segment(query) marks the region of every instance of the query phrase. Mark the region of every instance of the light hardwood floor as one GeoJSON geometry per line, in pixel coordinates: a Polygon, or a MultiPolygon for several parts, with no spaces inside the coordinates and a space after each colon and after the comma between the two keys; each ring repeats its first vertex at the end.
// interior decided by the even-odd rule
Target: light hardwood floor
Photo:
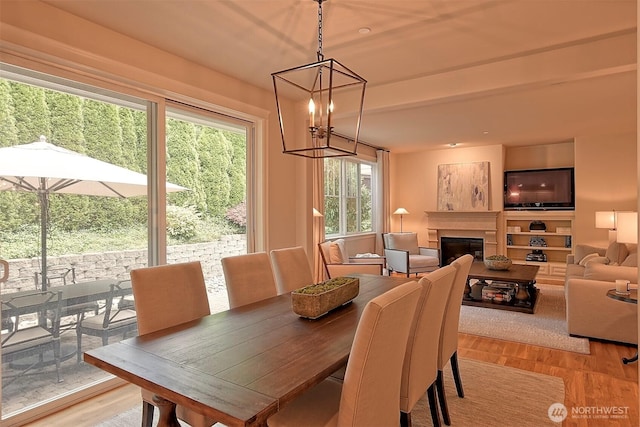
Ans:
{"type": "MultiPolygon", "coordinates": [[[[628,417],[624,419],[583,419],[571,418],[564,421],[563,426],[590,427],[634,427],[640,425],[640,415],[638,409],[638,364],[623,365],[620,358],[634,354],[633,348],[616,344],[592,341],[590,345],[591,354],[587,355],[464,334],[459,334],[459,357],[468,358],[517,368],[539,373],[561,377],[565,385],[565,405],[571,413],[573,407],[583,412],[587,410],[605,410],[610,407],[628,407],[628,417]]],[[[30,424],[30,426],[61,426],[90,427],[132,407],[141,406],[140,393],[137,387],[128,385],[89,400],[30,424]]],[[[515,395],[513,404],[527,405],[515,395]]]]}

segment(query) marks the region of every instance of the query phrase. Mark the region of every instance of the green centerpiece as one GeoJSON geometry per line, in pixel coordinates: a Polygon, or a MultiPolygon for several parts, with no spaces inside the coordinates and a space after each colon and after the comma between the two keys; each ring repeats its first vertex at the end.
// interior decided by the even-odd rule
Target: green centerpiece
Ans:
{"type": "Polygon", "coordinates": [[[342,305],[349,302],[357,296],[359,292],[359,279],[350,277],[338,277],[316,284],[312,285],[296,290],[291,293],[293,311],[300,316],[313,319],[317,318],[342,305]]]}

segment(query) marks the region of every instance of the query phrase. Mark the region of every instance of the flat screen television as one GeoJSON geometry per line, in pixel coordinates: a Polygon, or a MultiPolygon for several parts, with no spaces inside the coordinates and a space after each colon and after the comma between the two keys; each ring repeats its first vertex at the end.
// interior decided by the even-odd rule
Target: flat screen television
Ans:
{"type": "Polygon", "coordinates": [[[575,210],[574,167],[563,168],[524,170],[512,170],[504,172],[504,210],[575,210]]]}

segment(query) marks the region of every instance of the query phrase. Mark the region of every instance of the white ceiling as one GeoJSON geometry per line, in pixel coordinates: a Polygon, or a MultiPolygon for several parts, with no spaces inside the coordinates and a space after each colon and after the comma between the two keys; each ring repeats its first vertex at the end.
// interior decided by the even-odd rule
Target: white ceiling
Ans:
{"type": "MultiPolygon", "coordinates": [[[[561,142],[587,135],[636,131],[636,0],[410,0],[329,0],[324,2],[323,49],[326,58],[334,58],[368,80],[360,139],[398,151],[439,148],[451,143],[470,146],[491,144],[520,145],[561,142]],[[357,31],[364,26],[372,30],[366,35],[357,31]]],[[[99,0],[43,0],[49,4],[169,52],[272,91],[271,73],[317,60],[317,3],[311,0],[99,0]]]]}

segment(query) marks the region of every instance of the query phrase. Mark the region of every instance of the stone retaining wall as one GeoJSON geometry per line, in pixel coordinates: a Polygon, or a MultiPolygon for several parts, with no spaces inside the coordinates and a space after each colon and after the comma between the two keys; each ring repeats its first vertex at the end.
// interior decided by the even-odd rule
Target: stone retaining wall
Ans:
{"type": "MultiPolygon", "coordinates": [[[[56,274],[57,278],[51,279],[51,286],[63,284],[62,276],[72,265],[75,271],[76,281],[81,282],[107,278],[128,279],[130,270],[147,266],[148,261],[147,250],[127,250],[54,257],[49,257],[47,266],[51,276],[56,274]]],[[[212,278],[224,276],[220,262],[221,258],[246,253],[246,235],[229,235],[223,236],[218,240],[212,242],[171,246],[167,248],[167,263],[175,263],[193,261],[201,261],[205,278],[212,278]]],[[[7,282],[2,285],[2,290],[15,289],[27,290],[34,289],[36,271],[40,271],[40,258],[9,260],[9,277],[7,282]]],[[[67,275],[67,283],[71,282],[71,271],[67,275]]]]}

